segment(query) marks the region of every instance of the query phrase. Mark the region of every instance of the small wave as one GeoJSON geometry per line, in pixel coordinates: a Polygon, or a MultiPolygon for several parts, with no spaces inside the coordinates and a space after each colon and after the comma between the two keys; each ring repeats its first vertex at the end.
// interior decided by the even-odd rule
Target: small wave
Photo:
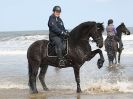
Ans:
{"type": "Polygon", "coordinates": [[[129,82],[119,82],[119,81],[116,83],[115,84],[109,83],[102,81],[103,82],[99,81],[98,82],[89,84],[90,87],[85,88],[84,92],[87,93],[107,93],[120,92],[129,93],[133,93],[133,83],[129,82]]]}
{"type": "Polygon", "coordinates": [[[7,84],[2,84],[0,85],[0,89],[13,89],[11,88],[18,89],[28,89],[29,88],[26,84],[26,86],[22,84],[17,84],[9,83],[5,83],[7,84]]]}
{"type": "Polygon", "coordinates": [[[35,35],[31,36],[21,36],[10,39],[9,41],[20,41],[29,40],[33,41],[45,39],[48,39],[48,35],[35,35]]]}
{"type": "Polygon", "coordinates": [[[26,51],[22,50],[13,50],[15,51],[11,50],[13,51],[7,50],[9,51],[3,50],[5,51],[0,51],[0,55],[24,55],[28,52],[25,50],[26,51]]]}
{"type": "MultiPolygon", "coordinates": [[[[29,46],[34,42],[38,40],[46,39],[47,40],[49,39],[48,35],[31,35],[33,36],[29,35],[31,36],[20,36],[16,37],[6,40],[0,42],[0,55],[6,55],[10,54],[8,55],[19,54],[26,54],[26,52],[29,46]]],[[[133,35],[127,36],[126,34],[124,37],[123,35],[123,40],[125,41],[123,41],[125,49],[124,48],[123,54],[133,54],[132,50],[133,50],[131,46],[133,45],[133,41],[132,39],[133,35]]],[[[95,48],[96,44],[95,43],[91,43],[90,41],[90,43],[92,47],[92,49],[96,49],[96,46],[95,48]]],[[[103,36],[105,40],[106,37],[107,36],[103,36]]],[[[104,47],[102,48],[104,53],[105,53],[104,51],[104,47]]]]}
{"type": "MultiPolygon", "coordinates": [[[[133,93],[133,83],[129,82],[117,82],[116,84],[106,83],[108,82],[103,82],[97,81],[99,82],[91,83],[88,85],[89,87],[86,86],[86,88],[82,88],[81,86],[83,93],[93,94],[104,93],[111,93],[120,92],[129,93],[133,93]]],[[[24,84],[20,83],[22,84],[16,84],[11,82],[7,82],[5,83],[0,85],[0,88],[3,89],[12,89],[10,88],[19,89],[29,89],[29,86],[27,84],[23,83],[24,84]]],[[[76,86],[72,85],[60,85],[56,84],[58,85],[54,84],[55,85],[51,84],[48,84],[49,88],[52,90],[58,90],[56,91],[61,90],[63,91],[64,90],[76,91],[76,86]]],[[[38,90],[42,89],[42,88],[41,84],[40,86],[38,86],[38,90]]],[[[36,84],[38,85],[40,84],[36,84]]]]}
{"type": "Polygon", "coordinates": [[[13,55],[22,54],[26,54],[28,47],[34,42],[38,40],[40,40],[44,39],[48,40],[48,35],[35,35],[33,36],[21,36],[12,38],[5,41],[1,41],[0,44],[0,55],[13,55]]]}

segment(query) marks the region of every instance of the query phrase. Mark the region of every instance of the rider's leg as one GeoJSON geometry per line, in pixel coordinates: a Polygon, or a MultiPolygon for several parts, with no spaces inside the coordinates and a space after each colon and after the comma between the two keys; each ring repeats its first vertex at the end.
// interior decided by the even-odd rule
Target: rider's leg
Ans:
{"type": "Polygon", "coordinates": [[[51,39],[54,41],[54,42],[56,46],[56,52],[59,59],[59,66],[64,66],[66,64],[64,62],[62,50],[63,50],[63,44],[62,39],[58,37],[55,37],[51,39]]]}

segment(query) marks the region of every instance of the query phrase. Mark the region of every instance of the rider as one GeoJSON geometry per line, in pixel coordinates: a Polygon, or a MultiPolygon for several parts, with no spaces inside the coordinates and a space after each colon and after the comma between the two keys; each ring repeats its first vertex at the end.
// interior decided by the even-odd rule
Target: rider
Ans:
{"type": "MultiPolygon", "coordinates": [[[[113,20],[111,19],[109,19],[108,22],[108,24],[106,28],[107,34],[107,38],[113,39],[110,41],[114,40],[117,40],[116,33],[117,33],[115,28],[113,24],[113,20]]],[[[105,51],[107,51],[106,48],[105,51]]]]}
{"type": "Polygon", "coordinates": [[[63,51],[62,53],[63,49],[63,41],[64,37],[68,36],[68,31],[65,29],[62,19],[60,18],[61,8],[60,6],[55,6],[53,9],[53,13],[49,18],[48,24],[49,30],[49,38],[51,42],[55,44],[56,50],[57,55],[59,60],[59,65],[60,67],[65,66],[65,60],[64,62],[63,51]]]}
{"type": "Polygon", "coordinates": [[[109,19],[108,22],[108,24],[106,28],[108,38],[109,37],[112,36],[110,37],[115,36],[116,36],[116,30],[113,24],[113,20],[111,19],[109,19]]]}
{"type": "Polygon", "coordinates": [[[119,43],[119,47],[120,49],[124,49],[123,46],[123,44],[121,40],[120,41],[116,34],[117,32],[113,24],[113,20],[111,19],[109,19],[108,22],[108,26],[106,27],[107,35],[108,37],[112,37],[119,43]]]}

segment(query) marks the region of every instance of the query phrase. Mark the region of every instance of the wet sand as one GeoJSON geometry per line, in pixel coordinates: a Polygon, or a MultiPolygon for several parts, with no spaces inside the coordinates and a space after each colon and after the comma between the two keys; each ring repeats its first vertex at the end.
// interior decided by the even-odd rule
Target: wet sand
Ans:
{"type": "Polygon", "coordinates": [[[12,89],[4,89],[2,90],[1,88],[0,93],[0,99],[133,99],[133,94],[131,93],[110,93],[104,94],[106,93],[102,94],[90,94],[80,93],[82,94],[72,93],[70,94],[68,93],[69,94],[65,93],[65,95],[62,91],[61,93],[53,91],[43,92],[43,91],[37,94],[32,94],[28,91],[30,90],[26,90],[12,89]]]}

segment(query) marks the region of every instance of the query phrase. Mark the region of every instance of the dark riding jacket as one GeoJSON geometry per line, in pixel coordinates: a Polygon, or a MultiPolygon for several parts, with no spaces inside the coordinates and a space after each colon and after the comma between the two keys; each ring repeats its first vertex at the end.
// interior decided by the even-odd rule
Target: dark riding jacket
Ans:
{"type": "Polygon", "coordinates": [[[57,37],[55,36],[61,37],[63,32],[66,32],[66,30],[63,23],[62,19],[60,17],[56,17],[56,16],[52,14],[49,18],[48,25],[50,34],[49,32],[49,38],[50,38],[57,37]]]}

